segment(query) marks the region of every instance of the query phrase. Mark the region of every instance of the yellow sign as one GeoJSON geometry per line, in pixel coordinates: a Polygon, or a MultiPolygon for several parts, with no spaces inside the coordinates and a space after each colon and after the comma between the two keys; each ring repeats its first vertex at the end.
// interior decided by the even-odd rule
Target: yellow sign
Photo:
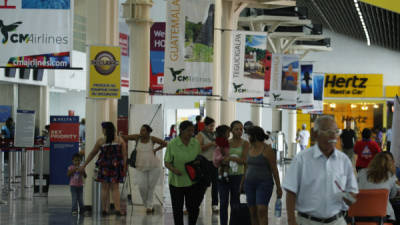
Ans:
{"type": "Polygon", "coordinates": [[[397,96],[395,95],[400,96],[400,86],[385,86],[385,97],[394,97],[397,96]]]}
{"type": "Polygon", "coordinates": [[[354,98],[383,97],[383,74],[325,74],[324,87],[324,97],[349,97],[354,98]]]}
{"type": "Polygon", "coordinates": [[[400,13],[400,1],[396,0],[359,0],[362,2],[370,4],[384,9],[398,13],[400,13]]]}
{"type": "Polygon", "coordinates": [[[89,83],[88,94],[89,98],[120,98],[120,47],[106,46],[89,46],[89,83]]]}

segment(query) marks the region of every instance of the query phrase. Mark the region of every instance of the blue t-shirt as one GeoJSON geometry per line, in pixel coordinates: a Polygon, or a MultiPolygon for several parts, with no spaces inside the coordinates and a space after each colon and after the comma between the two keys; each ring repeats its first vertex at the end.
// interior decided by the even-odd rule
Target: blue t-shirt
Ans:
{"type": "Polygon", "coordinates": [[[2,133],[5,133],[5,138],[12,138],[14,137],[14,133],[5,125],[3,125],[1,129],[2,133]]]}

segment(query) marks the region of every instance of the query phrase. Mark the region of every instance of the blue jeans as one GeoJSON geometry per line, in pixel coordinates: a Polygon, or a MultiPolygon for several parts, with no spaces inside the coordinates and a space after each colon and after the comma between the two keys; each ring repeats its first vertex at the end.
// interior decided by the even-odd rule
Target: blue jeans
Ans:
{"type": "Polygon", "coordinates": [[[71,193],[72,199],[72,211],[78,211],[78,203],[79,205],[79,209],[81,214],[84,210],[83,197],[83,186],[70,186],[71,193]]]}
{"type": "Polygon", "coordinates": [[[231,208],[238,207],[240,203],[240,185],[242,177],[242,175],[230,175],[229,178],[230,182],[226,183],[222,181],[218,180],[218,185],[220,200],[220,224],[223,225],[227,225],[228,223],[228,212],[229,196],[230,198],[230,204],[231,208]]]}

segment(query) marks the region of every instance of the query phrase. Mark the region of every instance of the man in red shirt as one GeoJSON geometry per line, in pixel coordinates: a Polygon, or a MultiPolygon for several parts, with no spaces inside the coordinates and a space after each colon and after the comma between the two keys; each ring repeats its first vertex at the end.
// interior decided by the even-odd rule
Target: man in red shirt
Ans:
{"type": "Polygon", "coordinates": [[[378,144],[374,141],[370,139],[371,137],[371,130],[367,128],[365,128],[362,132],[362,140],[358,141],[354,147],[354,151],[357,155],[356,168],[357,172],[362,169],[367,168],[370,162],[374,157],[377,153],[381,152],[381,149],[378,144]]]}

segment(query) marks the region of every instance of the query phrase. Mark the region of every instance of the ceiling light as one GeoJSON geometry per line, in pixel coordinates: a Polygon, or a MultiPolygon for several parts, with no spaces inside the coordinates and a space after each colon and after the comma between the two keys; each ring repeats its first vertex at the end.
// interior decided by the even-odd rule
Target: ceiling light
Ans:
{"type": "Polygon", "coordinates": [[[375,103],[373,107],[376,109],[379,108],[379,105],[376,104],[375,103]]]}
{"type": "Polygon", "coordinates": [[[334,103],[332,103],[328,106],[330,106],[330,108],[336,108],[336,104],[334,103]]]}
{"type": "Polygon", "coordinates": [[[368,110],[368,106],[365,105],[360,108],[365,111],[368,110]]]}
{"type": "Polygon", "coordinates": [[[351,107],[352,109],[357,107],[357,105],[355,104],[351,104],[351,107]]]}
{"type": "Polygon", "coordinates": [[[364,29],[365,36],[367,41],[367,45],[370,46],[370,37],[367,29],[365,23],[363,16],[361,12],[361,10],[359,6],[358,0],[354,0],[354,3],[357,11],[360,18],[360,19],[362,26],[364,29]]]}

